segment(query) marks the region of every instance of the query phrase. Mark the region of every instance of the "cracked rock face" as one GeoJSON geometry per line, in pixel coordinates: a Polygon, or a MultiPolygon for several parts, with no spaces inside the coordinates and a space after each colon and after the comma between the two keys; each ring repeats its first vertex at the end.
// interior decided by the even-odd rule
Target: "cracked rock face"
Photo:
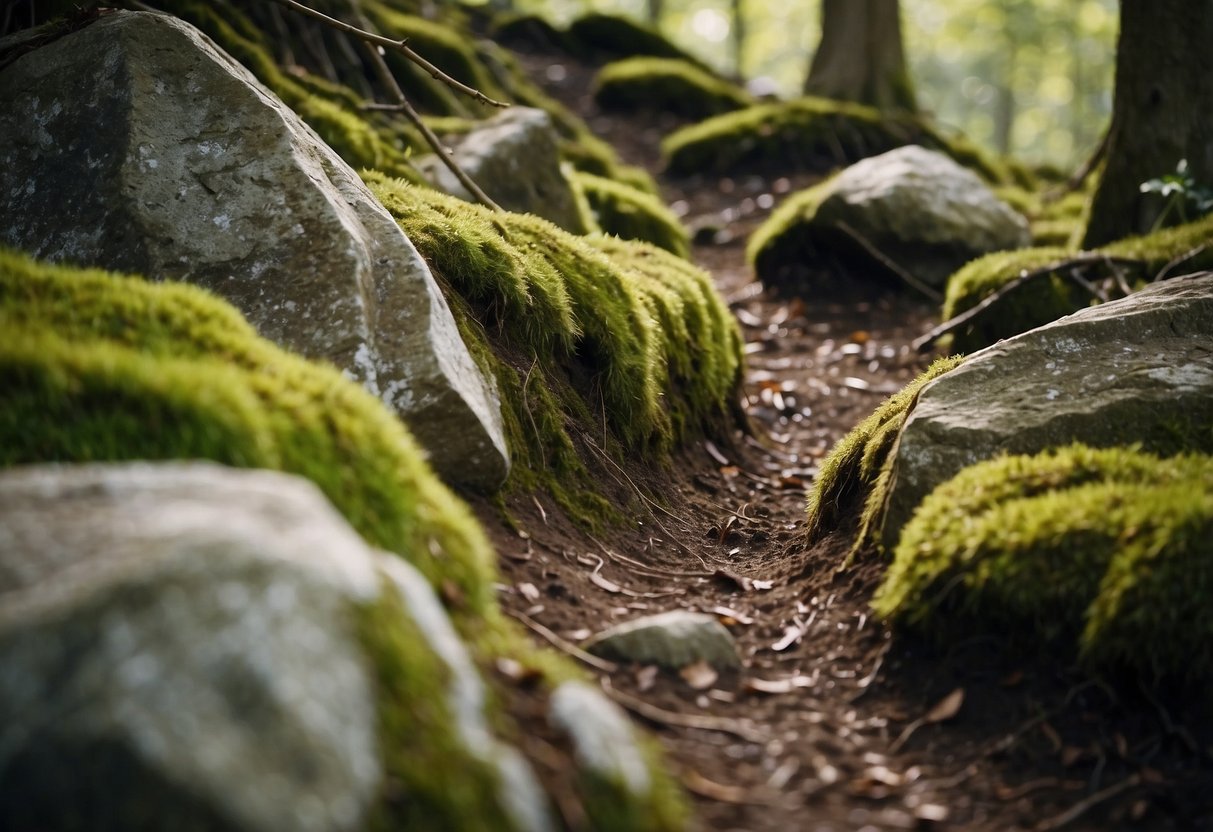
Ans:
{"type": "Polygon", "coordinates": [[[402,417],[445,479],[489,491],[504,482],[509,466],[497,392],[472,361],[437,284],[416,249],[349,167],[285,105],[196,29],[177,19],[159,14],[117,12],[21,57],[0,73],[0,215],[21,219],[0,226],[0,242],[44,258],[199,284],[235,304],[263,336],[305,356],[332,362],[384,400],[402,417]]]}
{"type": "Polygon", "coordinates": [[[969,465],[1005,453],[1031,453],[1076,442],[1098,447],[1141,443],[1145,450],[1166,455],[1213,442],[1213,273],[1207,272],[1157,283],[1122,300],[1090,308],[984,349],[924,388],[897,441],[882,533],[883,545],[892,548],[915,508],[928,493],[969,465]]]}

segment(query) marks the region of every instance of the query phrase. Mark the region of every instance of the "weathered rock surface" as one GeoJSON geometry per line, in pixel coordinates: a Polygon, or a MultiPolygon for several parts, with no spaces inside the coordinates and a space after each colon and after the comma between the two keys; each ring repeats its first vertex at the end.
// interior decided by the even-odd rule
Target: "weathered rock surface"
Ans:
{"type": "MultiPolygon", "coordinates": [[[[462,137],[452,148],[451,157],[485,193],[506,210],[540,216],[575,234],[589,233],[584,218],[578,207],[574,189],[562,171],[558,137],[549,115],[542,110],[514,106],[488,120],[462,137]]],[[[416,166],[436,188],[467,201],[476,201],[449,169],[435,155],[419,158],[416,166]]]]}
{"type": "Polygon", "coordinates": [[[342,830],[356,828],[374,797],[380,780],[372,681],[359,655],[348,607],[375,596],[379,585],[370,551],[309,483],[268,472],[236,472],[210,465],[16,468],[0,476],[0,826],[9,829],[123,828],[140,829],[342,830]]]}
{"type": "Polygon", "coordinates": [[[651,777],[634,728],[624,713],[599,690],[581,682],[566,682],[554,691],[549,702],[549,722],[571,740],[576,758],[583,769],[637,796],[645,796],[651,789],[651,777]]]}
{"type": "Polygon", "coordinates": [[[1125,299],[1093,307],[984,349],[924,388],[902,431],[896,447],[882,533],[883,544],[892,548],[915,508],[928,493],[967,466],[1002,453],[1033,453],[1077,441],[1095,447],[1141,443],[1146,450],[1166,454],[1188,449],[1213,450],[1213,275],[1207,272],[1157,283],[1125,299]]]}
{"type": "Polygon", "coordinates": [[[545,796],[523,757],[491,736],[484,710],[484,687],[464,646],[425,579],[402,559],[370,550],[309,482],[282,474],[229,469],[207,463],[16,468],[0,475],[0,827],[7,829],[227,829],[272,832],[359,829],[380,795],[382,745],[374,680],[358,634],[355,611],[394,590],[423,638],[407,649],[432,654],[449,669],[432,693],[446,702],[451,725],[418,724],[413,730],[456,744],[496,774],[499,802],[518,830],[552,829],[545,796]]]}
{"type": "Polygon", "coordinates": [[[601,657],[626,662],[649,663],[676,670],[702,660],[721,671],[734,670],[741,666],[735,640],[725,627],[712,615],[678,610],[640,618],[612,627],[596,635],[583,645],[586,650],[601,657]]]}
{"type": "Polygon", "coordinates": [[[998,199],[977,175],[945,155],[912,144],[859,162],[844,170],[827,187],[827,193],[807,227],[810,234],[819,229],[835,233],[844,225],[861,236],[911,274],[931,287],[942,288],[950,275],[967,262],[992,251],[1025,247],[1031,241],[1027,220],[998,199]]]}
{"type": "Polygon", "coordinates": [[[25,55],[0,72],[0,217],[21,218],[0,225],[0,242],[45,258],[200,284],[233,302],[263,335],[309,357],[330,360],[396,408],[447,480],[492,489],[506,478],[509,463],[496,391],[478,370],[459,336],[445,299],[416,249],[349,167],[290,110],[202,34],[177,18],[157,14],[118,12],[25,55]]]}

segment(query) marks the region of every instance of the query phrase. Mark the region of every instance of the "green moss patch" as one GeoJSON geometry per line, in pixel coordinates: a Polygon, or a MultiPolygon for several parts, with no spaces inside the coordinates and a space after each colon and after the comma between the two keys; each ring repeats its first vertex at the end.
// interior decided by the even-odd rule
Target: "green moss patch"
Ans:
{"type": "MultiPolygon", "coordinates": [[[[966,311],[1023,274],[1056,265],[1056,269],[1017,288],[952,334],[949,348],[961,352],[971,352],[1082,309],[1093,301],[1092,295],[1065,276],[1076,257],[1083,258],[1083,278],[1090,283],[1109,283],[1117,270],[1128,285],[1141,287],[1169,266],[1173,275],[1213,268],[1213,216],[1197,222],[1115,242],[1092,252],[1079,252],[1072,249],[1046,247],[991,254],[967,264],[949,279],[942,315],[945,321],[966,311]]],[[[1075,211],[1074,200],[1058,211],[1075,211]]]]}
{"type": "Polygon", "coordinates": [[[433,476],[411,438],[382,403],[336,371],[293,355],[260,338],[235,309],[200,289],[178,284],[155,284],[102,272],[41,265],[13,253],[0,253],[0,328],[7,334],[0,346],[0,382],[6,403],[0,414],[0,465],[53,461],[208,458],[231,465],[278,469],[312,479],[370,544],[404,555],[433,582],[452,581],[466,597],[471,610],[482,614],[492,605],[492,556],[471,515],[433,476]]]}
{"type": "Polygon", "coordinates": [[[944,637],[959,630],[1011,634],[1029,649],[1043,640],[1060,646],[1100,670],[1125,670],[1159,676],[1207,679],[1213,672],[1213,658],[1208,651],[1213,625],[1206,614],[1213,588],[1213,456],[1191,455],[1163,459],[1131,449],[1094,449],[1074,446],[1033,456],[1008,456],[973,465],[928,495],[904,530],[890,569],[873,602],[874,609],[900,625],[944,637]]]}
{"type": "Polygon", "coordinates": [[[727,420],[741,372],[741,342],[739,332],[707,275],[680,258],[651,246],[608,238],[576,238],[533,216],[497,213],[369,172],[367,183],[417,246],[438,278],[448,285],[462,330],[475,355],[495,374],[503,393],[507,437],[515,458],[513,478],[543,483],[575,515],[591,519],[597,509],[593,488],[572,487],[588,481],[575,448],[604,423],[628,453],[658,456],[688,435],[716,429],[727,420]]]}
{"type": "Polygon", "coordinates": [[[916,116],[886,113],[861,105],[807,96],[793,101],[759,104],[686,127],[668,136],[662,144],[669,172],[677,177],[701,173],[731,174],[749,172],[826,171],[909,144],[916,144],[946,153],[993,184],[1010,184],[1014,178],[1005,165],[987,156],[966,140],[945,138],[916,116]]]}
{"type": "Polygon", "coordinates": [[[607,60],[638,56],[646,56],[679,59],[706,69],[703,63],[675,45],[652,27],[621,16],[592,12],[575,19],[568,27],[567,34],[577,46],[580,54],[607,60]]]}
{"type": "Polygon", "coordinates": [[[623,183],[581,172],[574,171],[571,177],[575,190],[583,197],[594,226],[605,233],[627,239],[647,242],[681,257],[688,257],[690,250],[688,233],[674,214],[654,196],[623,183]]]}
{"type": "Polygon", "coordinates": [[[603,109],[673,113],[695,121],[740,109],[754,102],[740,87],[707,72],[695,65],[679,59],[636,57],[608,64],[597,75],[594,84],[594,98],[603,109]]]}
{"type": "MultiPolygon", "coordinates": [[[[927,382],[959,365],[963,360],[962,356],[935,360],[928,369],[883,403],[868,417],[836,444],[823,463],[808,501],[807,516],[807,532],[810,540],[816,540],[832,530],[846,527],[849,520],[860,521],[861,508],[871,495],[878,492],[878,482],[897,436],[921,389],[927,382]]],[[[862,534],[857,547],[865,540],[862,534]]]]}

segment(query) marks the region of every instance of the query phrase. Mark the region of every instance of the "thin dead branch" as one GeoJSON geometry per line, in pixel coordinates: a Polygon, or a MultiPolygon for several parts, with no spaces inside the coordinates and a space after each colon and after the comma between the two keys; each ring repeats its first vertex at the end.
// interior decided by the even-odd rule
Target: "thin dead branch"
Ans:
{"type": "Polygon", "coordinates": [[[295,0],[267,0],[318,20],[333,28],[354,36],[369,44],[395,50],[427,72],[435,79],[483,104],[500,108],[509,107],[508,103],[493,99],[476,89],[460,82],[443,72],[410,48],[405,40],[395,40],[373,33],[366,28],[362,28],[329,16],[295,0]]]}
{"type": "Polygon", "coordinates": [[[1107,129],[1095,150],[1071,177],[1061,186],[1045,194],[1043,200],[1047,203],[1055,202],[1071,192],[1078,191],[1103,160],[1107,152],[1111,131],[1107,129]]]}
{"type": "Polygon", "coordinates": [[[1207,250],[1210,244],[1202,244],[1182,254],[1168,262],[1154,277],[1154,283],[1166,279],[1172,270],[1207,250]]]}
{"type": "Polygon", "coordinates": [[[604,677],[599,680],[603,689],[609,697],[622,707],[651,722],[662,725],[728,734],[749,742],[764,744],[769,740],[768,736],[737,721],[706,715],[681,713],[665,710],[615,689],[608,678],[604,677]]]}
{"type": "Polygon", "coordinates": [[[1064,812],[1040,823],[1034,828],[1035,832],[1051,832],[1070,824],[1095,807],[1115,797],[1124,792],[1141,785],[1143,779],[1140,774],[1134,774],[1122,781],[1095,793],[1075,804],[1064,812]]]}
{"type": "Polygon", "coordinates": [[[507,610],[507,614],[519,621],[551,644],[567,654],[604,673],[615,673],[618,669],[618,664],[602,659],[591,654],[562,638],[550,629],[522,613],[507,610]]]}
{"type": "Polygon", "coordinates": [[[849,236],[871,256],[891,271],[900,279],[908,285],[928,298],[937,303],[943,300],[942,294],[911,274],[881,251],[870,241],[846,223],[840,221],[836,227],[849,236]]]}

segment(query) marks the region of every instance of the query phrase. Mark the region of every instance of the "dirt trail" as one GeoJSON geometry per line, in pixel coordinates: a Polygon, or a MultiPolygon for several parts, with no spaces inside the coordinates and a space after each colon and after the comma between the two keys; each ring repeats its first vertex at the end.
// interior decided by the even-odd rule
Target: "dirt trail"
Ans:
{"type": "MultiPolygon", "coordinates": [[[[805,494],[832,444],[926,365],[907,345],[930,325],[933,311],[904,295],[866,301],[823,298],[786,301],[761,290],[744,262],[744,241],[783,196],[812,181],[805,177],[661,181],[665,198],[693,229],[708,226],[697,237],[694,260],[711,273],[744,328],[748,365],[743,394],[756,433],[683,450],[668,471],[607,464],[608,486],[635,512],[635,526],[589,536],[540,500],[518,497],[507,508],[521,530],[506,528],[493,506],[477,507],[503,557],[502,602],[507,611],[572,643],[618,621],[675,608],[715,612],[729,625],[741,648],[745,669],[735,677],[685,679],[647,667],[598,674],[604,687],[660,737],[682,782],[694,797],[698,828],[720,830],[1041,829],[1212,829],[1210,743],[1173,724],[1170,709],[1188,707],[1130,696],[1030,657],[1003,657],[988,639],[961,641],[945,653],[899,637],[871,618],[867,604],[883,567],[872,559],[838,573],[845,542],[830,539],[810,549],[803,539],[805,494]]],[[[587,94],[591,70],[566,59],[538,56],[526,62],[549,91],[575,109],[629,161],[659,172],[658,141],[672,125],[658,116],[632,120],[599,114],[587,94]]]]}

